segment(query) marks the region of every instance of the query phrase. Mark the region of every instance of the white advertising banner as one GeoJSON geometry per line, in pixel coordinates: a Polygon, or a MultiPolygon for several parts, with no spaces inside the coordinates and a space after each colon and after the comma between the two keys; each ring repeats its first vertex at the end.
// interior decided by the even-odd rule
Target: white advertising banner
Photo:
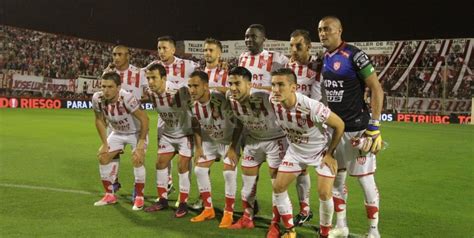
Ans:
{"type": "Polygon", "coordinates": [[[408,98],[408,100],[403,97],[395,97],[387,96],[387,110],[394,110],[398,112],[405,112],[407,108],[409,113],[413,113],[444,112],[444,114],[457,113],[467,113],[465,114],[471,113],[472,101],[467,99],[468,100],[448,99],[444,100],[440,98],[408,98]]]}
{"type": "MultiPolygon", "coordinates": [[[[384,54],[388,55],[392,53],[396,42],[394,41],[374,41],[372,42],[355,42],[351,43],[358,47],[370,55],[375,55],[384,54]]],[[[243,52],[247,50],[244,40],[238,40],[232,41],[221,41],[223,48],[222,57],[223,59],[236,58],[243,52]]],[[[264,48],[267,50],[280,52],[288,56],[290,53],[290,46],[289,41],[268,40],[264,42],[264,48]]],[[[198,41],[195,40],[191,41],[184,41],[184,49],[185,53],[200,58],[203,56],[204,41],[198,41]]],[[[310,50],[311,55],[321,55],[325,50],[319,42],[312,42],[312,47],[310,50]]]]}

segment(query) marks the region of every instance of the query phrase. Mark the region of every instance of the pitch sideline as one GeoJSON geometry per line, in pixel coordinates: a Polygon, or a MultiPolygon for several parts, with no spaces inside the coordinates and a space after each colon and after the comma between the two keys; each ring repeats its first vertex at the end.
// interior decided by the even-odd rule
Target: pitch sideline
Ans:
{"type": "Polygon", "coordinates": [[[12,184],[8,184],[0,183],[0,187],[17,188],[33,189],[38,190],[46,190],[58,192],[62,192],[80,194],[91,195],[96,193],[81,190],[65,189],[49,187],[35,186],[30,185],[12,184]]]}

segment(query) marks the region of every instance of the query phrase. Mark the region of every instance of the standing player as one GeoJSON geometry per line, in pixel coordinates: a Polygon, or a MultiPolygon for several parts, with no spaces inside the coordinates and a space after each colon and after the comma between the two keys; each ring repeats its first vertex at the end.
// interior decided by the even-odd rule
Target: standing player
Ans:
{"type": "Polygon", "coordinates": [[[271,90],[271,77],[270,73],[275,70],[284,67],[289,61],[287,57],[278,52],[268,51],[263,49],[263,44],[266,39],[266,32],[264,26],[259,24],[251,24],[245,32],[245,41],[248,51],[242,53],[239,57],[239,61],[238,65],[247,68],[252,74],[252,87],[271,90]]]}
{"type": "Polygon", "coordinates": [[[167,89],[178,89],[187,86],[187,80],[192,72],[199,68],[199,65],[193,61],[179,58],[174,55],[176,51],[176,43],[174,39],[170,36],[162,36],[158,38],[157,50],[158,52],[159,60],[156,60],[149,64],[149,65],[157,63],[163,65],[166,71],[167,79],[166,85],[167,89]]]}
{"type": "MultiPolygon", "coordinates": [[[[317,66],[315,57],[310,55],[311,41],[308,30],[294,30],[290,36],[290,61],[285,67],[292,69],[297,77],[297,92],[319,101],[321,98],[321,89],[316,67],[317,66]]],[[[300,212],[295,217],[294,225],[299,226],[311,219],[313,215],[310,210],[309,199],[311,183],[309,174],[304,170],[297,178],[296,186],[300,205],[300,212]]]]}
{"type": "Polygon", "coordinates": [[[148,123],[148,117],[146,113],[141,110],[139,100],[135,98],[132,94],[121,89],[121,82],[120,75],[114,72],[108,72],[103,75],[101,82],[102,91],[94,93],[92,100],[95,116],[95,123],[102,143],[98,153],[100,174],[106,194],[102,199],[93,205],[100,206],[116,203],[117,199],[112,188],[116,177],[117,168],[111,161],[117,154],[121,153],[127,144],[131,145],[133,150],[132,163],[134,167],[135,183],[135,191],[136,196],[134,203],[133,210],[142,210],[144,203],[143,193],[146,174],[144,163],[145,150],[147,145],[148,123]],[[108,122],[112,130],[108,138],[106,130],[108,122]]]}
{"type": "Polygon", "coordinates": [[[319,101],[321,100],[321,90],[320,79],[317,67],[316,57],[310,55],[311,39],[308,31],[299,29],[292,32],[290,36],[290,54],[291,54],[289,62],[286,66],[287,68],[291,68],[297,77],[297,92],[319,101]]]}
{"type": "MultiPolygon", "coordinates": [[[[112,55],[113,63],[109,65],[105,71],[114,71],[119,74],[122,81],[121,88],[133,94],[137,99],[142,100],[144,95],[145,89],[147,88],[148,84],[145,76],[144,71],[137,67],[130,64],[130,57],[129,48],[123,45],[118,45],[113,48],[112,55]]],[[[113,163],[116,168],[117,177],[113,187],[116,192],[121,186],[118,180],[119,164],[120,154],[116,154],[118,155],[113,159],[111,163],[113,163]]]]}
{"type": "MultiPolygon", "coordinates": [[[[192,72],[199,68],[198,64],[190,60],[182,59],[175,56],[176,48],[176,42],[173,37],[169,36],[162,36],[157,38],[157,51],[159,59],[154,61],[148,65],[151,65],[157,63],[163,65],[166,71],[166,90],[176,90],[181,88],[187,86],[187,80],[192,72]]],[[[163,130],[164,124],[160,116],[158,120],[157,132],[159,141],[163,130]]],[[[172,167],[170,163],[168,171],[170,172],[169,176],[168,187],[168,191],[171,192],[173,191],[173,184],[171,171],[172,167]]],[[[196,204],[200,204],[199,202],[196,204]]]]}
{"type": "Polygon", "coordinates": [[[215,39],[211,38],[207,38],[204,42],[204,57],[206,64],[204,71],[208,74],[209,80],[209,87],[217,90],[225,94],[228,88],[228,83],[227,79],[228,77],[228,70],[221,66],[220,58],[222,51],[222,46],[221,42],[215,39]]]}
{"type": "Polygon", "coordinates": [[[328,105],[331,110],[339,115],[345,123],[345,133],[337,149],[336,157],[338,161],[339,170],[335,181],[333,193],[335,208],[337,219],[336,228],[330,234],[337,236],[347,236],[349,232],[346,217],[346,206],[347,194],[345,188],[346,169],[350,175],[357,178],[364,192],[367,216],[370,224],[368,232],[368,237],[380,237],[378,229],[379,195],[376,185],[374,175],[376,167],[376,161],[375,154],[381,149],[382,141],[379,129],[379,122],[383,100],[383,92],[377,76],[368,56],[355,46],[345,43],[342,39],[342,26],[340,20],[333,16],[326,16],[319,21],[318,30],[320,41],[327,50],[324,56],[323,80],[326,91],[328,105]],[[372,144],[370,153],[367,154],[351,146],[351,138],[365,136],[372,144]],[[371,104],[372,112],[371,116],[367,106],[364,102],[364,90],[366,86],[370,89],[372,96],[371,104]]]}
{"type": "Polygon", "coordinates": [[[146,76],[148,80],[150,90],[148,93],[152,102],[164,124],[162,135],[158,142],[158,156],[156,164],[156,170],[158,201],[152,206],[145,209],[146,212],[153,212],[168,208],[168,190],[167,190],[169,171],[168,165],[175,155],[179,154],[178,168],[179,176],[179,205],[174,217],[179,218],[183,217],[188,213],[187,204],[188,196],[190,188],[189,171],[189,166],[192,154],[192,139],[191,116],[188,105],[191,103],[189,94],[187,88],[183,87],[177,90],[166,89],[166,85],[167,77],[165,68],[159,63],[149,65],[146,69],[146,76]]]}
{"type": "MultiPolygon", "coordinates": [[[[292,216],[292,206],[287,191],[289,185],[295,180],[297,176],[309,166],[315,166],[318,177],[318,189],[320,204],[320,236],[327,237],[331,225],[333,212],[332,188],[337,168],[337,161],[333,158],[333,154],[343,134],[344,124],[340,118],[321,103],[297,92],[297,77],[291,69],[283,68],[272,73],[272,104],[277,118],[277,122],[283,129],[289,142],[289,147],[281,164],[278,169],[278,174],[273,187],[275,198],[275,203],[287,232],[282,237],[296,237],[292,216]],[[328,133],[324,124],[334,129],[333,135],[328,148],[328,133]]],[[[280,237],[280,231],[277,223],[272,222],[267,237],[280,237]]]]}
{"type": "Polygon", "coordinates": [[[109,65],[109,69],[114,70],[120,75],[122,83],[121,88],[127,91],[132,93],[137,99],[141,100],[148,85],[145,75],[144,70],[133,65],[129,63],[130,58],[129,53],[129,48],[122,45],[118,45],[113,48],[112,57],[113,55],[113,64],[109,65]]]}
{"type": "Polygon", "coordinates": [[[225,184],[225,204],[224,215],[219,226],[221,228],[226,228],[233,224],[233,209],[235,201],[235,195],[237,187],[236,180],[236,166],[238,162],[240,151],[239,141],[242,128],[242,125],[236,126],[233,121],[234,118],[229,103],[226,99],[225,95],[215,90],[209,91],[209,79],[207,74],[202,71],[196,71],[191,74],[188,84],[189,91],[193,101],[191,108],[194,119],[198,121],[200,126],[195,134],[195,172],[201,197],[204,203],[205,208],[201,214],[191,219],[192,222],[199,222],[214,218],[215,216],[211,195],[211,186],[209,174],[209,169],[217,158],[224,158],[224,170],[223,172],[225,184]]]}
{"type": "MultiPolygon", "coordinates": [[[[243,215],[236,223],[228,228],[235,229],[253,228],[254,224],[253,220],[255,209],[256,184],[260,166],[266,160],[269,167],[270,176],[272,180],[276,177],[276,173],[282,159],[287,146],[287,142],[283,132],[280,127],[276,124],[276,118],[269,100],[270,93],[265,90],[253,90],[251,80],[252,75],[249,70],[243,67],[235,67],[229,73],[229,82],[230,88],[228,95],[234,115],[239,120],[246,130],[247,135],[245,139],[244,155],[241,164],[243,185],[241,193],[244,212],[243,215]]],[[[273,207],[274,215],[277,207],[273,207]]],[[[274,219],[279,218],[275,215],[274,219]]],[[[272,196],[272,202],[274,197],[272,196]]]]}

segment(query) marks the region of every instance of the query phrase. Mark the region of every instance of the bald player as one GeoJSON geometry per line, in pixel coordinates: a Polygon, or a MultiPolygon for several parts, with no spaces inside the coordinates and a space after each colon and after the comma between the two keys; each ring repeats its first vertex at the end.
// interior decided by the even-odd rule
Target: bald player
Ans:
{"type": "Polygon", "coordinates": [[[320,20],[317,29],[322,46],[326,49],[323,60],[323,68],[322,72],[328,105],[330,109],[341,117],[345,124],[345,130],[341,142],[337,147],[335,157],[338,162],[338,172],[334,184],[333,197],[337,220],[336,227],[330,232],[330,236],[347,236],[349,232],[346,216],[346,209],[347,191],[345,187],[346,173],[357,178],[363,190],[365,197],[365,204],[369,225],[367,237],[381,237],[378,229],[379,199],[379,193],[375,181],[376,160],[375,156],[382,146],[382,140],[379,128],[383,99],[383,91],[373,66],[367,54],[358,48],[343,41],[342,36],[343,29],[340,20],[334,16],[326,16],[320,20]],[[351,138],[364,136],[371,145],[369,154],[351,146],[351,138]],[[371,106],[372,112],[364,101],[364,90],[367,86],[370,90],[372,95],[371,106]]]}

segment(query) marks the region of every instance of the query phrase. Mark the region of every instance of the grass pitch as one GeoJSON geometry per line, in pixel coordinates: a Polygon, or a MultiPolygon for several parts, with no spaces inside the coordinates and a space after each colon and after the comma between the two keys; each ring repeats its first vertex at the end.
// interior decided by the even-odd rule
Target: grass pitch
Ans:
{"type": "MultiPolygon", "coordinates": [[[[122,185],[118,204],[102,207],[94,207],[93,203],[103,195],[96,157],[99,141],[95,128],[93,110],[42,110],[0,109],[0,210],[0,237],[152,237],[264,237],[271,217],[271,188],[266,165],[262,166],[258,192],[258,197],[261,210],[255,229],[240,231],[218,229],[221,213],[218,211],[218,219],[196,224],[188,220],[198,213],[192,212],[183,219],[175,219],[173,209],[150,214],[142,211],[132,211],[129,199],[133,183],[133,172],[130,160],[130,149],[122,157],[119,177],[122,185]]],[[[379,155],[376,179],[381,196],[380,230],[383,237],[474,237],[474,206],[472,200],[474,196],[474,159],[473,147],[474,127],[467,125],[440,125],[397,123],[385,123],[381,126],[382,136],[390,146],[379,155]]],[[[366,233],[367,224],[360,186],[354,178],[348,178],[349,195],[348,208],[348,221],[352,237],[366,233]]],[[[147,207],[156,196],[154,163],[156,159],[156,113],[150,111],[150,143],[146,158],[147,180],[145,191],[147,207]]],[[[211,170],[213,203],[220,212],[224,206],[224,187],[222,173],[222,163],[216,163],[211,170]]],[[[315,237],[318,221],[318,204],[315,172],[311,169],[312,183],[311,207],[315,215],[310,224],[297,229],[298,237],[315,237]]],[[[238,190],[236,198],[236,211],[241,211],[240,193],[241,183],[239,172],[238,190]]],[[[190,200],[198,198],[196,183],[193,178],[190,200]]],[[[295,213],[298,209],[294,186],[290,187],[295,213]]],[[[175,187],[178,187],[178,176],[174,170],[175,187]]],[[[170,195],[173,204],[177,196],[176,192],[170,195]]]]}

